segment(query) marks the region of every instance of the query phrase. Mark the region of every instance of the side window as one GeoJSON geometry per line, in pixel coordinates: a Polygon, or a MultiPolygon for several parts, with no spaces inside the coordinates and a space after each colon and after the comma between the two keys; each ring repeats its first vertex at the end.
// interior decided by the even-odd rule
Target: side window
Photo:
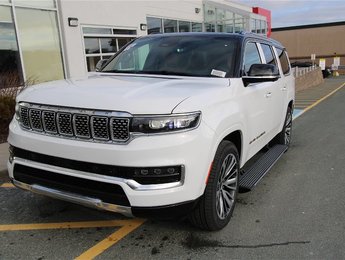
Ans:
{"type": "Polygon", "coordinates": [[[244,64],[243,68],[245,75],[248,75],[251,65],[256,64],[260,64],[262,63],[258,49],[255,43],[251,42],[250,42],[246,44],[246,45],[244,53],[244,60],[243,64],[244,64]]]}
{"type": "Polygon", "coordinates": [[[288,75],[290,72],[290,67],[289,62],[286,51],[282,50],[283,49],[276,48],[277,53],[280,61],[283,72],[284,75],[288,75]]]}
{"type": "Polygon", "coordinates": [[[261,44],[261,45],[266,61],[267,64],[277,65],[277,63],[274,56],[272,48],[269,45],[265,44],[261,44]]]}

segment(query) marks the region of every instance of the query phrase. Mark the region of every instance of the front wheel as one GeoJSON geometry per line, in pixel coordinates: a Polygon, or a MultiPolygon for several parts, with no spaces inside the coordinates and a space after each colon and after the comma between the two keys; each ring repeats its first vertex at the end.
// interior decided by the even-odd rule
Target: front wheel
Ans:
{"type": "Polygon", "coordinates": [[[217,150],[205,190],[204,194],[200,200],[195,210],[191,214],[189,218],[193,225],[205,230],[219,230],[226,226],[230,220],[235,206],[239,183],[239,155],[236,147],[232,142],[226,141],[222,141],[217,150]]]}

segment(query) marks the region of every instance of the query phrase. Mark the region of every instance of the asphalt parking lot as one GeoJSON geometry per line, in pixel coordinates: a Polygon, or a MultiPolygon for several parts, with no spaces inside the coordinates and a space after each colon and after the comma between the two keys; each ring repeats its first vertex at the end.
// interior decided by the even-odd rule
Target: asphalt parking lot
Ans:
{"type": "Polygon", "coordinates": [[[186,221],[176,222],[130,219],[111,213],[98,211],[80,206],[35,195],[18,189],[9,184],[4,172],[0,176],[0,259],[126,259],[286,259],[345,259],[345,201],[344,197],[345,177],[345,137],[344,133],[345,127],[344,113],[345,87],[337,89],[345,80],[344,76],[327,81],[333,85],[333,89],[321,95],[328,96],[334,89],[338,90],[321,102],[315,99],[306,107],[301,108],[293,127],[293,142],[289,150],[277,163],[253,191],[240,194],[233,218],[230,223],[224,230],[217,232],[205,232],[195,229],[186,221]]]}

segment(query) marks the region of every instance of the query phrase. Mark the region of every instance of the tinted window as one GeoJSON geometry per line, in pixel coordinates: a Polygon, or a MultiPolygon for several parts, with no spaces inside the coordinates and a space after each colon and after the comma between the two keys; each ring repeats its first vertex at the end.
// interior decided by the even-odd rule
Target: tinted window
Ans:
{"type": "Polygon", "coordinates": [[[290,73],[290,69],[289,62],[286,52],[284,50],[277,48],[276,47],[277,54],[278,54],[281,65],[284,75],[286,75],[290,73]]]}
{"type": "Polygon", "coordinates": [[[256,64],[260,64],[262,63],[261,60],[256,44],[252,42],[250,42],[246,44],[244,55],[244,68],[245,75],[248,75],[251,65],[256,64]]]}
{"type": "Polygon", "coordinates": [[[162,20],[159,18],[147,17],[147,26],[148,34],[159,33],[163,32],[162,31],[162,20]]]}
{"type": "Polygon", "coordinates": [[[234,67],[237,45],[237,40],[222,36],[203,37],[203,36],[175,36],[166,37],[153,37],[139,38],[129,45],[114,58],[103,70],[103,72],[136,73],[147,74],[170,75],[179,75],[209,77],[215,76],[226,77],[233,77],[234,73],[234,67]]]}
{"type": "Polygon", "coordinates": [[[265,44],[261,44],[262,49],[266,60],[266,63],[269,64],[277,65],[276,61],[274,57],[274,55],[272,51],[272,49],[269,45],[265,44]]]}

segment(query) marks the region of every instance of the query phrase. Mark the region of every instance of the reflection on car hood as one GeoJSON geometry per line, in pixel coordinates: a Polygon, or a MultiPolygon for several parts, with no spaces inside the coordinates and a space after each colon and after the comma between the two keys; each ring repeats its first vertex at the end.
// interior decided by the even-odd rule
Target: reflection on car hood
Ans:
{"type": "Polygon", "coordinates": [[[202,94],[215,88],[220,87],[224,87],[228,85],[228,80],[219,78],[172,77],[160,77],[156,76],[103,74],[98,73],[96,74],[90,74],[89,77],[83,79],[65,80],[50,82],[29,87],[18,96],[17,101],[23,101],[31,103],[70,107],[96,109],[101,110],[124,111],[134,114],[169,114],[181,102],[191,96],[202,94]]]}

